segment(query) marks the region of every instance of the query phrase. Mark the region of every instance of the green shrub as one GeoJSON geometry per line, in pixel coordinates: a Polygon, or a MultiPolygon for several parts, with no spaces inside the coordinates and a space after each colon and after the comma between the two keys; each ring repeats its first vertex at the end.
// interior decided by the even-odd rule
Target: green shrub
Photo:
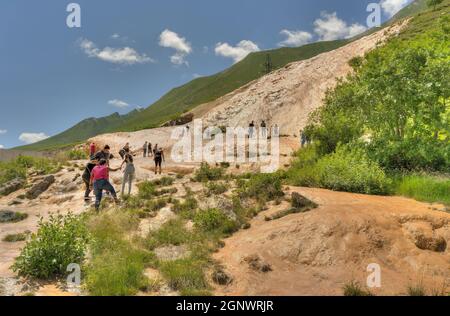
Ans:
{"type": "Polygon", "coordinates": [[[194,219],[195,226],[199,229],[207,232],[211,232],[218,231],[224,234],[229,234],[235,232],[237,229],[237,223],[229,219],[224,213],[217,209],[209,209],[207,210],[203,210],[197,213],[194,219]]]}
{"type": "Polygon", "coordinates": [[[156,196],[157,190],[155,184],[152,182],[146,181],[139,184],[138,185],[138,191],[139,189],[138,197],[141,199],[150,199],[155,196],[156,196]]]}
{"type": "Polygon", "coordinates": [[[196,172],[194,178],[195,181],[199,182],[216,181],[222,179],[222,178],[224,174],[224,169],[222,168],[214,168],[210,167],[207,163],[202,163],[201,167],[196,172]]]}
{"type": "Polygon", "coordinates": [[[228,191],[228,187],[226,184],[222,183],[211,182],[206,185],[206,194],[207,196],[216,195],[220,195],[228,191]]]}
{"type": "Polygon", "coordinates": [[[68,265],[72,263],[82,264],[85,258],[85,254],[88,240],[88,233],[83,218],[69,213],[67,216],[57,215],[52,215],[47,222],[40,220],[38,232],[32,235],[30,240],[25,246],[13,266],[13,270],[23,276],[32,277],[40,279],[48,279],[63,275],[66,271],[68,265]]]}
{"type": "Polygon", "coordinates": [[[333,154],[326,156],[318,161],[314,169],[319,176],[320,185],[325,188],[333,190],[369,194],[385,194],[389,192],[391,182],[378,164],[370,160],[364,150],[358,147],[340,146],[333,154]]]}
{"type": "Polygon", "coordinates": [[[370,160],[363,147],[356,144],[352,148],[350,145],[342,146],[338,146],[335,153],[319,158],[313,147],[301,152],[298,156],[291,169],[287,171],[287,177],[290,184],[298,186],[317,187],[325,188],[333,190],[369,194],[386,194],[390,192],[391,188],[391,182],[382,169],[377,163],[370,160]]]}
{"type": "Polygon", "coordinates": [[[17,178],[23,179],[27,179],[27,173],[32,169],[40,172],[43,174],[48,174],[55,173],[61,170],[61,166],[56,160],[45,158],[39,158],[24,156],[20,156],[15,159],[11,161],[5,162],[0,162],[0,185],[7,182],[17,178]]]}
{"type": "Polygon", "coordinates": [[[173,211],[182,218],[187,219],[193,219],[196,213],[196,211],[198,207],[198,201],[192,196],[190,196],[186,198],[186,200],[182,203],[181,204],[178,200],[174,201],[173,211]]]}
{"type": "Polygon", "coordinates": [[[74,150],[68,151],[66,154],[66,155],[69,160],[83,160],[88,158],[88,154],[83,150],[75,149],[74,150]]]}
{"type": "Polygon", "coordinates": [[[161,186],[163,187],[170,186],[174,183],[175,179],[171,177],[163,177],[160,179],[154,180],[152,183],[156,186],[161,186]]]}
{"type": "Polygon", "coordinates": [[[284,196],[284,193],[282,189],[282,173],[275,173],[273,174],[257,174],[251,177],[250,180],[241,182],[240,187],[241,194],[245,197],[255,198],[262,201],[271,201],[276,199],[276,198],[284,196]]]}

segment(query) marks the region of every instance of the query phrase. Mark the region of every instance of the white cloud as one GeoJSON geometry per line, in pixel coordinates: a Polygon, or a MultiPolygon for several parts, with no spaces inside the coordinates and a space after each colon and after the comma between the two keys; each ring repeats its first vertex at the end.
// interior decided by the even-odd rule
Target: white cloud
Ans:
{"type": "Polygon", "coordinates": [[[8,133],[7,132],[7,130],[0,129],[0,135],[8,133]]]}
{"type": "Polygon", "coordinates": [[[169,58],[173,64],[177,65],[181,65],[183,64],[187,65],[189,64],[185,61],[185,57],[191,53],[192,49],[191,44],[187,40],[176,33],[170,30],[166,29],[160,35],[160,40],[159,45],[162,47],[174,49],[177,52],[169,58]]]}
{"type": "Polygon", "coordinates": [[[381,0],[380,4],[384,12],[387,16],[391,17],[397,13],[408,4],[412,1],[410,0],[381,0]]]}
{"type": "Polygon", "coordinates": [[[114,39],[119,39],[120,37],[121,36],[117,33],[114,34],[110,37],[114,39]]]}
{"type": "Polygon", "coordinates": [[[236,64],[237,63],[246,57],[249,53],[260,51],[259,47],[251,41],[247,40],[243,40],[234,47],[227,43],[217,43],[215,49],[216,55],[221,56],[228,58],[232,58],[236,64]]]}
{"type": "Polygon", "coordinates": [[[45,134],[46,133],[23,133],[19,136],[19,140],[27,144],[32,144],[46,139],[50,137],[45,134]]]}
{"type": "Polygon", "coordinates": [[[121,109],[126,108],[130,106],[129,104],[121,100],[116,99],[108,101],[108,104],[121,109]]]}
{"type": "Polygon", "coordinates": [[[3,144],[2,146],[0,143],[0,149],[4,149],[5,148],[3,144]]]}
{"type": "Polygon", "coordinates": [[[346,38],[350,38],[363,32],[368,29],[362,25],[357,23],[349,25],[343,20],[338,17],[336,12],[332,13],[322,12],[321,14],[321,18],[318,18],[314,23],[315,28],[314,31],[319,37],[319,39],[324,41],[328,41],[346,38]]]}
{"type": "Polygon", "coordinates": [[[292,47],[300,46],[304,45],[308,43],[312,40],[313,36],[311,33],[303,31],[292,31],[285,29],[280,32],[280,34],[286,37],[286,39],[278,44],[280,46],[294,46],[292,47]]]}
{"type": "Polygon", "coordinates": [[[99,49],[96,44],[91,41],[87,39],[82,39],[80,43],[80,48],[84,51],[86,55],[92,58],[97,58],[104,61],[116,64],[122,64],[126,65],[141,64],[151,62],[155,61],[149,57],[145,54],[140,54],[134,49],[129,47],[117,48],[106,47],[102,49],[99,49]]]}

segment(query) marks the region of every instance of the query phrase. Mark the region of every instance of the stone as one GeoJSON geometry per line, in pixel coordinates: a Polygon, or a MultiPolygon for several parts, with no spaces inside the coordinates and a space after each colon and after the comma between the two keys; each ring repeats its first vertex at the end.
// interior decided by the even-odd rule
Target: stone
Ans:
{"type": "Polygon", "coordinates": [[[442,237],[441,236],[435,237],[427,237],[423,235],[418,235],[415,240],[415,244],[419,249],[423,250],[427,250],[435,252],[441,252],[439,253],[445,252],[447,248],[447,244],[446,240],[442,237]]]}
{"type": "Polygon", "coordinates": [[[24,186],[25,182],[23,179],[18,178],[4,184],[1,186],[0,187],[0,196],[4,195],[8,195],[19,190],[20,189],[24,186]]]}
{"type": "Polygon", "coordinates": [[[55,177],[52,175],[45,177],[42,181],[36,184],[28,191],[26,195],[28,199],[33,200],[40,196],[43,193],[55,182],[55,177]]]}
{"type": "Polygon", "coordinates": [[[317,204],[298,193],[293,191],[291,199],[292,201],[292,207],[297,208],[295,209],[310,208],[316,208],[317,206],[317,204]]]}
{"type": "Polygon", "coordinates": [[[28,216],[27,214],[19,213],[7,210],[0,210],[0,223],[13,223],[21,221],[27,218],[28,216]]]}

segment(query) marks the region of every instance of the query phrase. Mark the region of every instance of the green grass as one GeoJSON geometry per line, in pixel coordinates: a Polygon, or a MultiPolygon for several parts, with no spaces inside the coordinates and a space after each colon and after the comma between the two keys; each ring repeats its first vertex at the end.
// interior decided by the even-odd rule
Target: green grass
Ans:
{"type": "Polygon", "coordinates": [[[21,233],[17,234],[11,234],[4,237],[3,240],[5,242],[12,243],[24,241],[26,240],[29,234],[27,233],[21,233]]]}
{"type": "Polygon", "coordinates": [[[168,283],[169,286],[173,289],[179,291],[182,296],[189,296],[208,295],[209,286],[204,272],[207,268],[204,261],[196,258],[189,258],[175,261],[170,261],[161,263],[159,268],[161,273],[168,283]]]}
{"type": "Polygon", "coordinates": [[[151,232],[147,238],[146,243],[149,249],[153,250],[159,247],[172,245],[177,246],[188,243],[191,238],[191,233],[186,230],[184,221],[180,220],[171,220],[163,225],[159,230],[151,232]]]}
{"type": "Polygon", "coordinates": [[[407,175],[402,177],[398,177],[395,181],[395,194],[398,195],[412,198],[420,201],[434,203],[442,203],[450,206],[450,179],[441,179],[436,177],[423,175],[407,175]]]}
{"type": "Polygon", "coordinates": [[[139,222],[137,217],[126,210],[119,210],[109,214],[103,214],[92,217],[88,223],[88,227],[92,237],[90,245],[91,259],[86,268],[85,286],[91,295],[98,296],[126,296],[135,295],[139,290],[147,285],[147,281],[143,273],[147,264],[153,260],[152,254],[135,247],[128,237],[129,233],[136,230],[139,222]]]}

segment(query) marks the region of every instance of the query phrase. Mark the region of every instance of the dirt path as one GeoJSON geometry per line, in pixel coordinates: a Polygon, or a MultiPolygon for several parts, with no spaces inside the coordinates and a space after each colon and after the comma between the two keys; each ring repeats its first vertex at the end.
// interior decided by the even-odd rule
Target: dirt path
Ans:
{"type": "Polygon", "coordinates": [[[226,246],[215,256],[232,276],[234,281],[230,286],[216,289],[216,295],[342,295],[343,286],[353,280],[359,281],[364,287],[369,274],[366,270],[369,264],[374,263],[381,265],[382,279],[382,288],[372,291],[379,295],[401,295],[406,293],[407,287],[422,283],[428,291],[441,291],[447,284],[447,292],[450,279],[450,250],[448,246],[443,251],[421,250],[418,246],[432,248],[433,241],[450,241],[450,214],[443,212],[443,206],[434,206],[399,197],[382,197],[333,192],[319,189],[291,188],[291,190],[299,193],[320,204],[319,208],[307,213],[291,215],[278,220],[267,222],[263,219],[268,213],[288,207],[283,205],[271,209],[253,220],[251,229],[237,233],[226,241],[226,246]],[[260,256],[261,260],[272,267],[272,272],[265,273],[253,271],[243,259],[252,255],[260,256]]]}

